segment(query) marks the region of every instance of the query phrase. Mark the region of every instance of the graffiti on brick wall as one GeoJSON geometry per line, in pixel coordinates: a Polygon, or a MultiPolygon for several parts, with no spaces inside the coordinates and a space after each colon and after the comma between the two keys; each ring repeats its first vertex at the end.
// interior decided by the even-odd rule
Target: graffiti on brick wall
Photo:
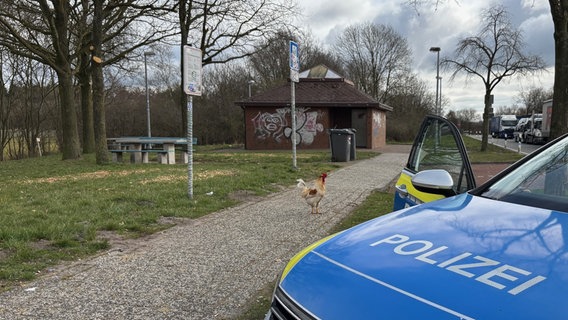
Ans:
{"type": "MultiPolygon", "coordinates": [[[[256,138],[260,140],[266,140],[271,139],[278,143],[291,139],[292,133],[292,129],[291,125],[288,121],[286,116],[290,114],[290,108],[278,108],[274,113],[264,112],[259,112],[255,117],[251,119],[253,123],[256,138]]],[[[323,124],[317,122],[318,116],[318,111],[309,111],[309,108],[296,108],[296,144],[304,144],[309,145],[313,143],[315,138],[319,132],[324,132],[323,124]]]]}
{"type": "Polygon", "coordinates": [[[373,113],[373,124],[372,128],[373,132],[373,137],[378,137],[380,133],[380,130],[383,126],[383,115],[377,112],[373,113]]]}

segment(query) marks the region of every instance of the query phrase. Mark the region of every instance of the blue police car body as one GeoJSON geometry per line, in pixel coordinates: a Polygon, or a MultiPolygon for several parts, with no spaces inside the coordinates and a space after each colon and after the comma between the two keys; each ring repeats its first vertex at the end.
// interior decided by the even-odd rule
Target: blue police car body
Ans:
{"type": "Polygon", "coordinates": [[[373,220],[335,236],[312,250],[297,263],[279,285],[279,290],[293,299],[303,309],[320,319],[561,319],[568,313],[568,306],[564,301],[568,296],[568,259],[565,242],[568,231],[568,217],[565,213],[519,205],[502,206],[494,200],[464,194],[459,196],[414,207],[373,220]]]}

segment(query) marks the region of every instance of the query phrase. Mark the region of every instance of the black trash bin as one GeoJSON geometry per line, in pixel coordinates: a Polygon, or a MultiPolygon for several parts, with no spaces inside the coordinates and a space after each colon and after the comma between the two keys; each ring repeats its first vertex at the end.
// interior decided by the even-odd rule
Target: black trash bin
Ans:
{"type": "Polygon", "coordinates": [[[353,132],[348,129],[329,129],[330,139],[331,155],[331,160],[335,162],[346,162],[351,160],[351,151],[353,143],[353,132]]]}

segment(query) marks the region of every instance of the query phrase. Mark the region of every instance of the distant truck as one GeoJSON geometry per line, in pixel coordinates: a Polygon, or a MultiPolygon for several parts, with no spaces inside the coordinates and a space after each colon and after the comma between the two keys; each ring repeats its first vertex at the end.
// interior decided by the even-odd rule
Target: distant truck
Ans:
{"type": "Polygon", "coordinates": [[[522,142],[530,144],[543,143],[546,141],[542,134],[542,125],[543,121],[542,114],[533,114],[528,120],[524,127],[524,132],[521,141],[522,142]]]}
{"type": "Polygon", "coordinates": [[[490,133],[492,137],[503,138],[513,138],[513,134],[518,121],[517,117],[514,115],[500,115],[490,118],[490,133]]]}
{"type": "Polygon", "coordinates": [[[527,115],[525,116],[521,116],[516,126],[514,133],[514,138],[515,142],[525,142],[524,139],[524,134],[526,131],[528,127],[527,125],[533,116],[531,115],[527,115]]]}
{"type": "Polygon", "coordinates": [[[531,144],[543,143],[547,142],[550,135],[551,118],[552,110],[552,99],[543,102],[542,110],[542,114],[538,114],[531,116],[531,120],[525,127],[524,138],[524,142],[531,144]]]}

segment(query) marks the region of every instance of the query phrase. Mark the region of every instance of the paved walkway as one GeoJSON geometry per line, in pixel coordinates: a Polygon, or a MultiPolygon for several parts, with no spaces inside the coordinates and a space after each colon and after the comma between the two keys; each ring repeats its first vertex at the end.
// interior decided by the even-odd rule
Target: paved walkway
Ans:
{"type": "Polygon", "coordinates": [[[328,176],[326,196],[320,205],[323,214],[311,216],[309,207],[299,196],[299,189],[293,188],[268,196],[259,201],[246,203],[196,219],[154,235],[133,249],[123,250],[115,248],[91,259],[81,261],[26,285],[0,295],[0,319],[227,319],[239,314],[243,306],[258,290],[275,279],[289,259],[302,248],[327,235],[329,229],[366,198],[372,190],[384,188],[400,173],[408,154],[392,149],[373,159],[353,162],[328,176]]]}

